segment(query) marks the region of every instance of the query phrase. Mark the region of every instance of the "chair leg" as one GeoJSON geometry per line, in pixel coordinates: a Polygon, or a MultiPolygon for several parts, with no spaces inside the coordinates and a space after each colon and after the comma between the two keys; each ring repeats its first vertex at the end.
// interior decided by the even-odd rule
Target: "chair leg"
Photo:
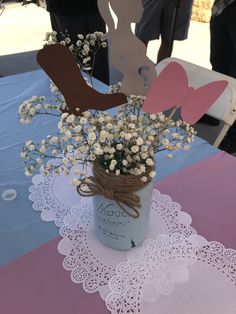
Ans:
{"type": "Polygon", "coordinates": [[[217,137],[213,144],[214,147],[218,147],[224,138],[230,127],[230,125],[226,124],[225,124],[220,132],[217,137]]]}

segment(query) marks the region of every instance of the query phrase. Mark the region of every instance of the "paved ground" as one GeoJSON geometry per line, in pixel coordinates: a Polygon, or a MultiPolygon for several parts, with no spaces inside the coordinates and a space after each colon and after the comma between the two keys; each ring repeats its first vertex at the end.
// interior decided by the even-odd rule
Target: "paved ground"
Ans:
{"type": "Polygon", "coordinates": [[[23,7],[20,3],[5,3],[6,8],[0,17],[0,33],[1,43],[0,54],[1,56],[5,55],[12,54],[29,51],[36,50],[42,47],[42,44],[46,31],[50,30],[50,22],[48,14],[45,10],[32,4],[23,7]]]}
{"type": "MultiPolygon", "coordinates": [[[[209,23],[205,23],[192,21],[191,22],[189,30],[188,39],[184,41],[175,41],[173,50],[172,57],[176,57],[207,68],[211,68],[209,60],[210,50],[210,42],[209,23]]],[[[156,55],[159,45],[159,41],[155,40],[150,43],[148,49],[148,53],[149,57],[155,61],[156,55]]]]}
{"type": "MultiPolygon", "coordinates": [[[[43,9],[32,4],[22,7],[21,3],[6,3],[6,8],[0,17],[0,33],[1,43],[0,56],[36,50],[42,47],[42,43],[44,38],[45,32],[51,29],[48,12],[43,9]]],[[[196,22],[192,21],[190,26],[188,39],[184,41],[175,42],[173,56],[182,58],[183,59],[206,67],[210,67],[209,60],[209,24],[196,22]]],[[[158,41],[153,41],[149,44],[148,51],[148,56],[154,61],[155,61],[159,43],[158,41]]]]}
{"type": "MultiPolygon", "coordinates": [[[[36,69],[38,65],[35,59],[36,51],[42,47],[44,37],[46,32],[51,30],[50,20],[47,11],[32,4],[22,7],[21,3],[12,3],[6,3],[6,9],[0,16],[0,76],[4,76],[36,69]]],[[[180,58],[205,67],[210,68],[209,57],[209,43],[210,39],[209,32],[209,24],[192,21],[190,26],[188,39],[184,41],[175,42],[172,56],[180,58]]],[[[219,128],[198,124],[197,126],[200,136],[212,143],[219,128]]],[[[155,62],[160,41],[156,40],[149,43],[147,55],[155,62]]],[[[119,77],[112,67],[111,71],[112,77],[112,82],[116,82],[119,77]]]]}

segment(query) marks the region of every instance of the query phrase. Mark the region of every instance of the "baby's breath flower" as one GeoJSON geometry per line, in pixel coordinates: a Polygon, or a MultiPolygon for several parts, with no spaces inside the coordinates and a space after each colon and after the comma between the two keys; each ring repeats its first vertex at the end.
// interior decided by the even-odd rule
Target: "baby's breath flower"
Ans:
{"type": "Polygon", "coordinates": [[[122,163],[124,166],[128,165],[128,162],[125,158],[122,162],[122,163]]]}
{"type": "Polygon", "coordinates": [[[181,147],[182,145],[179,141],[176,145],[176,149],[179,150],[181,147]]]}
{"type": "Polygon", "coordinates": [[[78,168],[74,170],[74,175],[79,175],[81,173],[80,168],[79,170],[78,168]]]}
{"type": "Polygon", "coordinates": [[[30,108],[29,113],[30,115],[34,115],[35,114],[35,110],[32,106],[32,108],[30,108]]]}
{"type": "Polygon", "coordinates": [[[135,145],[131,147],[131,150],[133,153],[137,153],[139,150],[139,146],[135,145]]]}
{"type": "Polygon", "coordinates": [[[144,153],[142,153],[141,156],[142,159],[147,159],[148,155],[146,152],[144,153]]]}
{"type": "Polygon", "coordinates": [[[106,126],[107,129],[110,130],[114,127],[113,126],[112,123],[107,123],[106,126]]]}
{"type": "Polygon", "coordinates": [[[125,133],[125,138],[126,140],[130,140],[132,138],[132,134],[131,133],[127,133],[126,135],[125,133]]]}
{"type": "Polygon", "coordinates": [[[145,183],[146,181],[147,183],[147,178],[148,177],[144,176],[141,178],[141,181],[145,183]]]}
{"type": "Polygon", "coordinates": [[[148,150],[147,146],[142,146],[141,149],[142,152],[146,152],[148,150]]]}
{"type": "Polygon", "coordinates": [[[140,167],[140,171],[141,173],[145,173],[146,172],[146,168],[144,164],[142,164],[138,167],[140,167]]]}
{"type": "Polygon", "coordinates": [[[159,114],[158,115],[159,119],[162,123],[165,119],[165,115],[161,113],[159,114]]]}
{"type": "Polygon", "coordinates": [[[67,118],[69,115],[66,111],[65,113],[62,113],[61,118],[62,120],[67,118]]]}
{"type": "Polygon", "coordinates": [[[28,147],[32,144],[32,140],[27,141],[25,142],[25,146],[28,147]]]}
{"type": "Polygon", "coordinates": [[[109,166],[109,170],[113,171],[115,169],[115,165],[111,164],[109,166]]]}
{"type": "Polygon", "coordinates": [[[146,159],[146,164],[149,166],[153,166],[154,164],[154,163],[153,159],[149,158],[146,159]]]}
{"type": "Polygon", "coordinates": [[[42,164],[42,159],[40,158],[36,158],[36,162],[39,164],[42,164]]]}
{"type": "Polygon", "coordinates": [[[149,137],[148,135],[148,140],[151,142],[155,141],[154,140],[154,136],[150,135],[149,137]]]}
{"type": "Polygon", "coordinates": [[[42,107],[43,106],[39,103],[35,106],[36,110],[40,110],[42,107]]]}
{"type": "Polygon", "coordinates": [[[24,151],[20,153],[21,158],[23,158],[23,159],[27,157],[27,153],[24,151]]]}
{"type": "Polygon", "coordinates": [[[132,121],[136,121],[137,120],[137,116],[133,114],[130,116],[130,120],[132,121]]]}
{"type": "Polygon", "coordinates": [[[111,159],[111,165],[114,165],[114,167],[117,163],[117,161],[113,159],[112,161],[111,159]]]}
{"type": "Polygon", "coordinates": [[[68,145],[66,148],[67,152],[72,152],[74,148],[73,149],[73,145],[68,145]]]}
{"type": "Polygon", "coordinates": [[[99,139],[101,143],[105,143],[106,141],[106,137],[102,137],[104,136],[100,137],[100,139],[99,139]]]}
{"type": "Polygon", "coordinates": [[[139,137],[138,137],[136,141],[138,145],[142,145],[144,143],[143,138],[139,137]]]}
{"type": "Polygon", "coordinates": [[[162,144],[164,147],[169,145],[169,140],[168,139],[164,139],[162,142],[162,144]]]}
{"type": "Polygon", "coordinates": [[[87,120],[85,117],[81,117],[79,123],[80,121],[80,124],[84,125],[87,121],[87,120]]]}
{"type": "Polygon", "coordinates": [[[156,172],[154,171],[150,171],[149,175],[152,179],[153,178],[156,176],[156,172]]]}
{"type": "Polygon", "coordinates": [[[97,155],[102,155],[103,153],[103,149],[99,148],[96,148],[94,152],[96,156],[97,155]]]}
{"type": "Polygon", "coordinates": [[[40,153],[44,154],[46,151],[46,147],[45,146],[41,146],[39,150],[40,153]]]}
{"type": "Polygon", "coordinates": [[[136,167],[134,170],[134,175],[138,175],[137,176],[141,174],[141,170],[140,169],[136,167]]]}
{"type": "Polygon", "coordinates": [[[53,136],[50,140],[49,142],[52,144],[57,144],[59,140],[57,136],[53,136]]]}
{"type": "Polygon", "coordinates": [[[183,147],[185,151],[188,151],[190,148],[190,146],[188,145],[186,145],[183,147]]]}
{"type": "Polygon", "coordinates": [[[71,180],[70,183],[72,186],[76,186],[80,185],[81,181],[75,178],[71,180]]]}
{"type": "Polygon", "coordinates": [[[130,155],[127,155],[126,158],[129,163],[131,163],[133,160],[130,155]]]}
{"type": "Polygon", "coordinates": [[[89,157],[90,160],[93,161],[96,159],[96,155],[94,154],[90,154],[89,157]]]}
{"type": "Polygon", "coordinates": [[[129,123],[128,127],[132,129],[134,129],[135,128],[135,124],[133,123],[129,123]]]}
{"type": "Polygon", "coordinates": [[[25,173],[26,176],[32,176],[32,172],[29,171],[31,170],[26,170],[25,173]]]}
{"type": "Polygon", "coordinates": [[[66,122],[69,123],[73,123],[75,119],[75,116],[74,115],[70,115],[66,118],[66,122]]]}
{"type": "Polygon", "coordinates": [[[34,144],[30,144],[28,148],[29,148],[29,151],[34,151],[35,149],[35,145],[34,144]]]}
{"type": "Polygon", "coordinates": [[[156,114],[150,114],[150,116],[151,120],[155,120],[157,116],[156,114]]]}
{"type": "Polygon", "coordinates": [[[114,147],[110,147],[112,148],[108,148],[109,155],[110,154],[114,154],[116,150],[115,149],[114,147]]]}
{"type": "Polygon", "coordinates": [[[94,132],[90,132],[88,135],[88,139],[92,141],[95,141],[96,137],[96,133],[94,132]]]}
{"type": "Polygon", "coordinates": [[[172,132],[172,136],[174,139],[178,139],[179,138],[179,134],[175,132],[173,134],[172,132]]]}
{"type": "Polygon", "coordinates": [[[70,38],[68,37],[65,38],[65,43],[68,44],[71,42],[70,38]]]}

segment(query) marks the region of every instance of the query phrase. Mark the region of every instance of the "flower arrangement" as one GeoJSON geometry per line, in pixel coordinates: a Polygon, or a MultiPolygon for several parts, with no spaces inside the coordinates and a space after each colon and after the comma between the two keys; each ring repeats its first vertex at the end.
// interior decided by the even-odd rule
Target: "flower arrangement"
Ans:
{"type": "MultiPolygon", "coordinates": [[[[116,176],[125,175],[139,176],[142,182],[147,182],[156,175],[154,155],[162,150],[168,150],[167,158],[171,159],[174,151],[182,149],[189,150],[189,144],[193,142],[195,133],[194,129],[182,120],[174,121],[172,117],[173,111],[168,117],[162,113],[155,114],[143,113],[142,106],[145,98],[141,96],[130,95],[126,104],[110,112],[91,110],[86,111],[78,115],[70,114],[65,111],[66,106],[63,96],[52,82],[51,89],[53,97],[51,101],[47,100],[44,96],[34,96],[20,105],[19,110],[20,122],[30,124],[35,117],[43,114],[56,116],[59,120],[58,125],[58,133],[54,135],[49,135],[38,144],[30,140],[26,142],[21,154],[25,164],[25,175],[31,176],[38,167],[44,175],[59,175],[63,173],[68,176],[72,171],[74,176],[70,183],[76,187],[89,178],[89,167],[96,161],[106,172],[116,176]],[[55,158],[55,164],[47,161],[55,158]]],[[[99,48],[105,47],[106,43],[102,41],[102,33],[96,33],[85,36],[79,34],[76,46],[70,44],[70,40],[67,34],[61,44],[67,45],[74,55],[79,65],[91,78],[93,69],[94,59],[99,48]]],[[[46,34],[47,45],[56,43],[56,32],[46,34]]],[[[119,92],[119,84],[110,87],[110,93],[119,92]]]]}

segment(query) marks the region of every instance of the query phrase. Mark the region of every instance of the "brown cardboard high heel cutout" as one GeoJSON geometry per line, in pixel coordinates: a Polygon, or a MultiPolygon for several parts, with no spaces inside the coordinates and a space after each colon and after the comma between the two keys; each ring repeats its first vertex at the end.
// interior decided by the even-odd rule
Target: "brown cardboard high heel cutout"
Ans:
{"type": "Polygon", "coordinates": [[[45,46],[45,47],[37,53],[37,60],[40,65],[55,84],[63,95],[64,96],[67,108],[65,111],[71,114],[79,115],[83,112],[89,109],[105,110],[127,103],[127,99],[126,95],[122,93],[108,94],[103,94],[95,90],[87,85],[73,56],[69,49],[65,46],[58,44],[45,46]],[[75,109],[77,108],[81,109],[78,111],[75,109]]]}

